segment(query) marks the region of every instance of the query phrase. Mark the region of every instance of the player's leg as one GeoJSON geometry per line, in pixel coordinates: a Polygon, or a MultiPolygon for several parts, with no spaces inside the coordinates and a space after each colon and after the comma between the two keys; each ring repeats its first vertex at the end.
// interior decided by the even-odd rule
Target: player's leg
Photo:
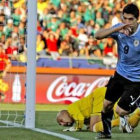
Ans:
{"type": "MultiPolygon", "coordinates": [[[[104,130],[103,127],[102,121],[101,121],[97,123],[93,126],[93,132],[100,132],[104,130]]],[[[119,126],[120,122],[119,116],[114,112],[114,116],[113,114],[114,118],[115,118],[117,119],[113,119],[111,122],[111,127],[114,127],[119,126]]],[[[116,103],[114,107],[115,109],[116,105],[116,103]]]]}
{"type": "Polygon", "coordinates": [[[136,82],[133,82],[126,80],[128,82],[125,82],[125,90],[122,96],[121,95],[121,99],[119,100],[115,110],[118,115],[123,117],[123,116],[127,115],[131,113],[137,108],[139,107],[140,101],[140,83],[136,82]]]}
{"type": "Polygon", "coordinates": [[[135,113],[133,113],[129,116],[120,117],[120,119],[116,119],[116,122],[114,119],[112,122],[112,127],[115,126],[119,126],[119,129],[123,131],[121,132],[126,132],[130,133],[134,131],[134,128],[138,126],[140,119],[140,108],[138,108],[133,112],[135,113]]]}
{"type": "Polygon", "coordinates": [[[128,120],[130,124],[133,128],[137,127],[140,120],[140,108],[137,108],[135,112],[134,110],[134,112],[130,117],[128,120]]]}
{"type": "MultiPolygon", "coordinates": [[[[94,131],[93,130],[94,125],[98,123],[99,122],[101,122],[101,113],[103,106],[104,99],[106,90],[106,88],[103,89],[98,91],[98,93],[96,92],[97,93],[93,93],[95,94],[93,102],[93,108],[92,113],[90,117],[90,131],[94,131]]],[[[102,127],[102,123],[101,125],[97,125],[100,127],[102,127]]]]}
{"type": "Polygon", "coordinates": [[[125,117],[120,117],[120,124],[119,129],[122,130],[123,133],[132,133],[133,132],[133,128],[132,127],[128,121],[129,116],[123,116],[125,117]]]}
{"type": "MultiPolygon", "coordinates": [[[[120,113],[121,111],[120,122],[119,128],[124,134],[124,132],[131,133],[133,132],[133,129],[131,125],[129,124],[128,119],[129,118],[128,115],[130,112],[131,111],[127,111],[123,109],[118,106],[116,107],[116,111],[118,114],[118,109],[120,113]]],[[[119,115],[120,115],[120,114],[119,113],[119,115]]]]}
{"type": "MultiPolygon", "coordinates": [[[[116,108],[116,113],[121,117],[120,121],[121,119],[120,124],[120,128],[121,126],[123,131],[124,127],[126,131],[130,133],[131,131],[132,133],[133,129],[129,123],[128,118],[123,116],[130,114],[131,113],[139,106],[140,102],[140,83],[136,82],[133,82],[126,80],[125,85],[125,91],[118,103],[117,107],[116,108]]],[[[138,122],[138,119],[137,120],[138,122]]]]}
{"type": "MultiPolygon", "coordinates": [[[[93,127],[93,132],[99,132],[103,131],[103,125],[101,120],[100,122],[96,123],[93,127]]],[[[118,118],[114,119],[113,119],[111,123],[111,127],[114,127],[119,126],[120,122],[120,119],[118,118]]]]}
{"type": "Polygon", "coordinates": [[[90,131],[93,131],[93,128],[96,123],[101,122],[101,113],[103,105],[104,97],[104,95],[105,94],[102,93],[98,94],[98,96],[95,96],[93,103],[93,108],[92,113],[90,117],[90,131]]]}
{"type": "Polygon", "coordinates": [[[104,130],[105,133],[107,134],[111,134],[111,121],[113,117],[113,111],[114,103],[118,100],[121,95],[121,94],[123,91],[123,86],[124,85],[120,84],[121,79],[122,80],[120,76],[120,74],[119,76],[116,72],[114,76],[114,77],[110,79],[109,83],[108,81],[107,89],[105,97],[105,101],[104,102],[102,114],[102,119],[104,130]]]}
{"type": "Polygon", "coordinates": [[[115,73],[114,77],[111,78],[108,83],[107,87],[106,96],[105,94],[105,99],[103,107],[103,110],[101,114],[102,118],[102,120],[104,131],[98,135],[99,136],[95,137],[95,139],[110,138],[111,138],[111,123],[113,116],[113,107],[115,102],[119,99],[123,92],[123,80],[122,76],[121,76],[117,73],[115,73]]]}
{"type": "Polygon", "coordinates": [[[90,118],[90,131],[93,131],[94,133],[94,126],[98,123],[100,124],[98,124],[97,129],[101,129],[100,128],[101,127],[102,129],[102,123],[100,123],[99,122],[101,122],[101,113],[98,115],[92,115],[90,118]],[[99,127],[99,128],[98,128],[98,127],[99,127]]]}
{"type": "Polygon", "coordinates": [[[133,132],[135,127],[137,127],[138,124],[140,120],[140,108],[137,108],[134,113],[129,116],[120,117],[119,121],[120,119],[119,124],[119,129],[123,131],[121,132],[125,132],[129,133],[133,132]]]}

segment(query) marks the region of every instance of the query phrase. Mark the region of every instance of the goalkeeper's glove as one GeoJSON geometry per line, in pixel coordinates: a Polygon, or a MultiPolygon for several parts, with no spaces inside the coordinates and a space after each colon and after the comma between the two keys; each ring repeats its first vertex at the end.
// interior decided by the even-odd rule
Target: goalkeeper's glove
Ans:
{"type": "Polygon", "coordinates": [[[65,129],[62,131],[71,131],[72,132],[82,130],[74,127],[70,127],[70,128],[65,129]]]}

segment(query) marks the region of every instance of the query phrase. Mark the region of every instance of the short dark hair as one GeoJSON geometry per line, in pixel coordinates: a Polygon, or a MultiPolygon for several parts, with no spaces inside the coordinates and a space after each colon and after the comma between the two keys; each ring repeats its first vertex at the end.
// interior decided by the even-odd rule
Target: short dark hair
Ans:
{"type": "Polygon", "coordinates": [[[129,3],[131,4],[127,4],[124,8],[123,11],[123,15],[125,13],[134,15],[134,16],[137,20],[139,17],[139,9],[136,4],[132,3],[129,3]]]}

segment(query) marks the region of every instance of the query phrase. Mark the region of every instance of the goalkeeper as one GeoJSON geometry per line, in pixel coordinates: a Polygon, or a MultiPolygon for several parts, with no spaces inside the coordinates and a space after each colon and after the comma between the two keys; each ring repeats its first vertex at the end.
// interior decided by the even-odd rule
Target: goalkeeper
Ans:
{"type": "MultiPolygon", "coordinates": [[[[102,87],[95,89],[91,94],[69,105],[67,110],[62,110],[57,114],[57,118],[56,118],[59,125],[66,126],[73,126],[71,127],[62,131],[77,131],[81,130],[84,124],[87,125],[87,129],[91,131],[96,132],[103,131],[103,128],[101,120],[101,113],[103,105],[104,98],[106,90],[106,87],[102,87]],[[75,124],[74,126],[72,125],[75,124]]],[[[140,116],[140,111],[138,108],[133,115],[128,119],[129,124],[126,125],[129,125],[130,123],[130,130],[125,130],[128,132],[132,132],[131,127],[132,126],[133,128],[137,126],[139,122],[140,116]]],[[[120,120],[114,111],[114,120],[112,120],[112,127],[119,126],[120,122],[120,120]]]]}

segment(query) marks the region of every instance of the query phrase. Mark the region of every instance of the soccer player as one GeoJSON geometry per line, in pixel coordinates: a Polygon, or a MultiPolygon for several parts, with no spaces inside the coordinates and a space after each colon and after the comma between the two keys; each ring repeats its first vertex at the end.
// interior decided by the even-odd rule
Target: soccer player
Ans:
{"type": "Polygon", "coordinates": [[[119,56],[115,74],[110,79],[107,89],[103,106],[102,115],[102,121],[104,129],[104,131],[100,133],[99,134],[95,139],[111,138],[111,122],[113,114],[113,107],[116,101],[120,98],[116,108],[116,113],[120,116],[122,117],[133,112],[133,110],[139,106],[140,100],[140,25],[138,24],[139,14],[139,10],[137,6],[133,3],[129,3],[123,8],[122,13],[122,23],[119,23],[107,29],[102,29],[98,30],[95,34],[95,38],[98,39],[102,39],[107,37],[111,37],[116,40],[116,41],[118,45],[118,56],[119,56]]]}
{"type": "MultiPolygon", "coordinates": [[[[61,110],[57,115],[57,121],[60,125],[65,126],[71,126],[74,124],[75,124],[74,126],[67,129],[62,130],[64,131],[77,131],[81,130],[84,124],[87,125],[87,129],[88,127],[90,131],[97,132],[102,131],[103,129],[101,121],[101,114],[104,98],[106,90],[106,87],[102,87],[95,89],[91,94],[69,105],[67,110],[61,110]]],[[[131,118],[129,122],[131,124],[132,122],[133,127],[136,127],[140,119],[140,110],[137,110],[135,114],[130,117],[131,118]]],[[[119,119],[115,113],[114,112],[114,117],[116,117],[117,119],[112,120],[112,127],[119,126],[119,119]]],[[[129,127],[129,125],[127,122],[127,126],[129,127]]]]}
{"type": "Polygon", "coordinates": [[[8,70],[9,70],[11,66],[11,62],[7,55],[5,53],[3,48],[3,44],[0,44],[0,95],[2,102],[5,98],[5,93],[9,88],[8,84],[3,81],[3,79],[6,75],[8,70]]]}

